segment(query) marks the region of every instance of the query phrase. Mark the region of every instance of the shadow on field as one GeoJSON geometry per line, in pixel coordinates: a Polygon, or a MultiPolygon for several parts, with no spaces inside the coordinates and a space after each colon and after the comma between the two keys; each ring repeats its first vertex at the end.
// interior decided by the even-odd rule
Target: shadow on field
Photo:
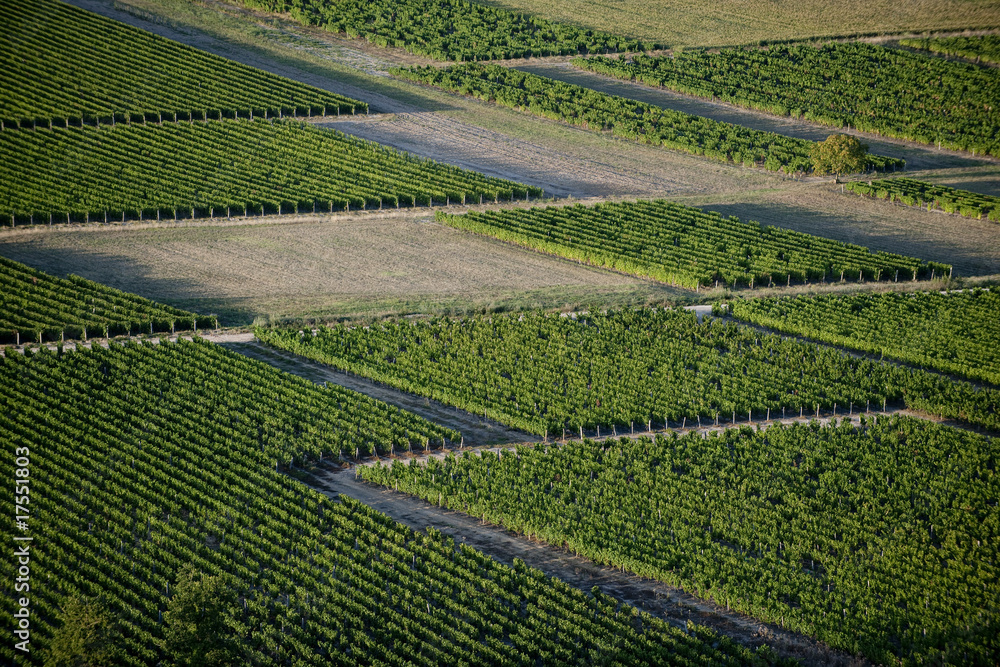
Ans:
{"type": "Polygon", "coordinates": [[[257,313],[231,305],[223,311],[212,307],[222,302],[217,299],[206,298],[206,287],[185,277],[153,272],[153,268],[131,257],[84,248],[56,247],[33,243],[30,238],[18,239],[0,239],[0,255],[55,276],[64,278],[72,274],[165,304],[194,312],[200,315],[218,315],[221,326],[245,325],[252,322],[257,313]]]}
{"type": "MultiPolygon", "coordinates": [[[[864,217],[846,208],[839,216],[809,208],[771,202],[742,202],[727,204],[714,204],[698,207],[704,210],[717,212],[724,216],[735,216],[745,221],[752,220],[763,224],[792,230],[867,247],[874,251],[884,251],[953,265],[957,275],[979,275],[996,273],[1000,267],[977,251],[975,244],[951,241],[938,235],[928,235],[918,228],[909,229],[904,225],[877,224],[870,218],[864,217]]],[[[894,206],[886,202],[872,202],[873,205],[889,207],[894,206]]],[[[924,212],[928,216],[937,216],[942,214],[924,212]]]]}

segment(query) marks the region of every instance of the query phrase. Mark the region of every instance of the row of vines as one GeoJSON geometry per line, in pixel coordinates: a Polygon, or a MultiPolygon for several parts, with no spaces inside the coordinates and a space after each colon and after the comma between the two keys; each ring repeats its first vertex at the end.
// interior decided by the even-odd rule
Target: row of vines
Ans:
{"type": "Polygon", "coordinates": [[[994,290],[975,290],[943,294],[935,292],[842,295],[734,300],[728,304],[728,312],[735,318],[782,332],[805,336],[809,338],[934,369],[1000,385],[1000,327],[997,322],[1000,311],[1000,293],[994,290]]]}
{"type": "Polygon", "coordinates": [[[1000,35],[992,34],[970,37],[911,38],[898,40],[900,44],[907,47],[929,51],[933,53],[951,56],[957,56],[984,63],[1000,64],[1000,35]]]}
{"type": "Polygon", "coordinates": [[[366,104],[196,49],[56,0],[0,0],[0,90],[0,128],[67,126],[157,122],[222,117],[240,118],[353,114],[368,112],[366,104]]]}
{"type": "Polygon", "coordinates": [[[807,634],[850,653],[860,653],[877,664],[993,664],[1000,653],[1000,574],[997,545],[1000,535],[996,500],[1000,491],[1000,441],[912,418],[862,418],[860,424],[846,419],[839,423],[732,429],[711,434],[566,443],[562,446],[536,446],[414,463],[360,468],[364,478],[567,548],[597,562],[665,582],[726,607],[807,634]]]}
{"type": "MultiPolygon", "coordinates": [[[[729,162],[789,173],[810,172],[813,167],[811,152],[814,142],[731,124],[660,107],[497,65],[467,64],[440,69],[435,66],[393,69],[395,76],[432,85],[542,117],[597,131],[609,131],[616,137],[686,152],[724,162],[729,162]]],[[[902,168],[905,163],[901,159],[869,155],[869,169],[880,170],[902,168]]]]}
{"type": "MultiPolygon", "coordinates": [[[[202,341],[156,345],[120,345],[60,355],[48,352],[0,357],[0,443],[6,471],[23,466],[31,475],[19,493],[31,494],[26,533],[32,537],[29,602],[32,652],[18,655],[22,664],[41,664],[60,630],[58,609],[79,598],[104,600],[119,630],[112,647],[98,646],[119,665],[144,665],[205,660],[205,656],[164,652],[164,628],[185,567],[224,582],[226,602],[219,618],[193,617],[216,633],[200,640],[213,643],[215,664],[265,665],[288,664],[464,664],[535,665],[538,661],[586,664],[661,665],[681,660],[686,664],[769,664],[764,658],[701,627],[680,629],[598,593],[587,595],[516,561],[510,568],[433,530],[418,534],[348,497],[332,500],[275,470],[275,464],[334,454],[339,443],[372,451],[393,438],[446,436],[445,432],[416,417],[342,389],[323,389],[202,341]]],[[[16,656],[12,640],[0,645],[0,655],[11,664],[16,656]]],[[[6,598],[14,597],[12,575],[0,585],[6,598]]]]}
{"type": "Polygon", "coordinates": [[[810,45],[775,46],[768,49],[742,48],[685,51],[671,56],[638,56],[628,59],[593,57],[574,61],[578,66],[603,74],[699,96],[722,100],[736,105],[839,127],[850,127],[867,132],[982,154],[1000,156],[1000,107],[995,103],[1000,96],[1000,70],[861,42],[831,43],[820,48],[810,45]]]}
{"type": "Polygon", "coordinates": [[[291,17],[307,25],[319,26],[328,31],[366,40],[379,46],[403,48],[411,52],[442,60],[467,61],[520,58],[647,50],[659,45],[556,22],[466,0],[406,0],[389,4],[349,0],[239,0],[246,6],[271,12],[289,12],[291,17]]]}
{"type": "Polygon", "coordinates": [[[17,344],[137,334],[168,333],[218,327],[218,320],[213,316],[202,316],[165,305],[76,276],[58,278],[0,256],[0,344],[17,344]]]}
{"type": "Polygon", "coordinates": [[[943,276],[951,272],[950,266],[879,251],[776,227],[766,226],[663,200],[568,206],[472,212],[460,215],[437,213],[436,220],[454,227],[575,260],[694,289],[703,286],[763,286],[822,281],[913,280],[943,276]]]}
{"type": "Polygon", "coordinates": [[[73,128],[0,133],[0,224],[47,224],[66,222],[104,222],[322,212],[520,199],[541,195],[541,190],[417,157],[373,143],[297,121],[255,120],[73,128]]]}
{"type": "Polygon", "coordinates": [[[1000,427],[1000,391],[977,387],[926,372],[854,357],[836,350],[714,320],[699,324],[693,312],[644,309],[591,313],[574,317],[535,313],[377,323],[367,327],[334,326],[308,331],[293,329],[256,329],[256,336],[265,343],[543,436],[557,437],[639,430],[707,423],[729,423],[823,413],[850,414],[892,406],[921,410],[993,429],[1000,427]]]}
{"type": "Polygon", "coordinates": [[[938,185],[907,178],[893,178],[870,181],[853,181],[845,185],[846,189],[858,194],[900,203],[908,206],[925,207],[929,210],[939,210],[969,218],[984,219],[1000,222],[1000,198],[942,185],[938,185]]]}

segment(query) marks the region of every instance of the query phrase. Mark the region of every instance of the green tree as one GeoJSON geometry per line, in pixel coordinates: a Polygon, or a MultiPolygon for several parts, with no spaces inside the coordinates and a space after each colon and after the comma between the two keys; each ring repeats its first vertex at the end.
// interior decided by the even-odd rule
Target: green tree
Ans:
{"type": "Polygon", "coordinates": [[[102,600],[78,596],[65,601],[58,614],[58,625],[48,645],[42,653],[44,667],[114,667],[122,662],[123,655],[121,626],[108,610],[102,600]]]}
{"type": "Polygon", "coordinates": [[[194,667],[211,667],[243,664],[238,654],[238,642],[227,627],[226,613],[237,606],[236,595],[225,583],[221,577],[204,575],[188,564],[178,575],[173,594],[164,613],[165,636],[164,648],[169,658],[179,665],[194,667]]]}
{"type": "Polygon", "coordinates": [[[811,152],[815,174],[833,173],[837,176],[848,173],[856,173],[865,171],[868,163],[868,145],[863,143],[853,136],[841,134],[835,134],[829,136],[826,140],[816,143],[811,152]]]}

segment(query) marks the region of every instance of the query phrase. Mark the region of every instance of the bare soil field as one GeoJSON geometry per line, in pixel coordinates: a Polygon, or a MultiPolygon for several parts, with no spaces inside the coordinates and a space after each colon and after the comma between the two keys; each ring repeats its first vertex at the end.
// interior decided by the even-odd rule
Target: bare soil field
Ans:
{"type": "Polygon", "coordinates": [[[12,230],[0,235],[0,254],[62,277],[71,273],[181,307],[218,314],[225,326],[303,317],[328,319],[359,311],[419,312],[419,306],[463,309],[521,305],[558,308],[604,299],[629,301],[680,296],[684,291],[593,268],[458,231],[436,223],[427,211],[345,216],[317,215],[282,224],[241,224],[189,226],[113,226],[12,230]]]}

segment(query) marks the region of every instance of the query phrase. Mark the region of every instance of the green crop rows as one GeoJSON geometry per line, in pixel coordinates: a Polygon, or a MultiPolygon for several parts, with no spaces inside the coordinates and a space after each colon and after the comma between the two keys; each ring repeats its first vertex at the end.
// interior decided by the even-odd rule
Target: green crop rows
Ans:
{"type": "Polygon", "coordinates": [[[746,427],[710,434],[572,443],[458,457],[421,464],[364,467],[364,478],[568,548],[598,562],[664,581],[739,611],[810,635],[881,664],[992,664],[1000,650],[1000,572],[998,568],[1000,453],[997,440],[911,418],[881,418],[869,421],[859,424],[775,426],[762,431],[746,427]]]}
{"type": "Polygon", "coordinates": [[[736,318],[783,332],[805,336],[810,338],[1000,385],[1000,295],[995,291],[976,290],[945,294],[935,292],[870,294],[742,300],[735,300],[728,303],[729,312],[736,318]]]}
{"type": "Polygon", "coordinates": [[[849,126],[862,131],[1000,157],[1000,70],[857,42],[829,44],[820,48],[808,45],[777,46],[766,49],[724,49],[718,52],[685,51],[673,57],[649,57],[640,55],[630,60],[595,57],[575,61],[579,66],[605,74],[694,95],[721,99],[734,104],[781,115],[789,115],[837,127],[849,126]]]}
{"type": "Polygon", "coordinates": [[[665,200],[598,204],[478,212],[459,215],[437,213],[436,219],[451,226],[580,261],[690,288],[713,285],[748,286],[831,280],[907,280],[949,274],[950,266],[882,252],[780,228],[747,223],[665,200]]]}
{"type": "Polygon", "coordinates": [[[100,336],[104,337],[137,333],[173,332],[218,326],[216,317],[199,316],[75,276],[65,279],[57,278],[0,256],[0,344],[52,341],[100,336]]]}
{"type": "Polygon", "coordinates": [[[259,119],[210,122],[0,132],[0,224],[6,216],[8,224],[217,217],[424,205],[518,198],[541,194],[541,190],[424,159],[298,121],[267,121],[259,119]]]}
{"type": "Polygon", "coordinates": [[[904,46],[925,50],[944,55],[958,56],[988,63],[1000,64],[1000,36],[995,34],[972,37],[954,37],[922,39],[902,39],[898,42],[904,46]]]}
{"type": "MultiPolygon", "coordinates": [[[[163,619],[180,571],[187,565],[224,581],[229,599],[217,638],[228,665],[359,664],[425,665],[446,664],[536,665],[537,661],[599,664],[658,665],[686,660],[685,664],[768,664],[753,652],[694,625],[687,632],[602,595],[586,595],[515,560],[510,568],[433,530],[417,534],[350,498],[334,501],[275,470],[275,463],[335,453],[339,443],[370,450],[395,437],[437,437],[444,432],[416,417],[342,389],[324,389],[201,341],[119,346],[67,353],[12,354],[0,359],[0,443],[7,471],[25,470],[16,487],[31,503],[19,505],[30,541],[30,601],[31,652],[19,664],[42,664],[42,652],[54,634],[56,609],[77,596],[104,599],[122,630],[120,644],[109,648],[119,665],[181,664],[191,657],[165,652],[163,619]]],[[[5,641],[0,656],[13,665],[14,641],[5,641]]],[[[15,599],[12,574],[0,585],[6,598],[15,599]]]]}
{"type": "Polygon", "coordinates": [[[846,188],[855,193],[902,203],[908,206],[925,207],[929,210],[939,210],[971,218],[981,219],[986,218],[992,221],[1000,222],[1000,198],[945,186],[932,184],[907,178],[893,178],[871,181],[854,181],[847,184],[846,188]]]}
{"type": "Polygon", "coordinates": [[[0,91],[0,127],[158,122],[183,118],[313,115],[367,112],[366,104],[226,59],[132,27],[55,0],[0,0],[0,91]]]}
{"type": "MultiPolygon", "coordinates": [[[[441,69],[434,67],[393,69],[396,76],[441,87],[445,89],[543,117],[598,131],[610,131],[614,136],[691,153],[724,162],[731,162],[791,173],[812,171],[811,150],[814,142],[748,128],[663,108],[496,65],[466,64],[441,69]]],[[[872,169],[882,170],[904,166],[904,160],[872,155],[868,157],[872,169]]]]}
{"type": "Polygon", "coordinates": [[[598,430],[649,428],[714,420],[728,422],[835,411],[842,415],[881,407],[889,402],[991,428],[1000,427],[1000,390],[982,389],[922,371],[852,357],[831,348],[761,333],[747,327],[713,321],[699,324],[692,312],[640,310],[564,317],[537,313],[395,323],[384,322],[367,327],[336,326],[309,333],[292,329],[257,329],[256,334],[263,342],[490,418],[532,433],[557,437],[598,430]]]}
{"type": "Polygon", "coordinates": [[[290,12],[292,17],[305,24],[320,26],[329,31],[360,37],[380,46],[401,47],[411,52],[442,60],[468,61],[643,50],[659,46],[601,32],[558,23],[464,0],[406,0],[389,4],[349,0],[239,0],[244,5],[272,12],[290,12]]]}

